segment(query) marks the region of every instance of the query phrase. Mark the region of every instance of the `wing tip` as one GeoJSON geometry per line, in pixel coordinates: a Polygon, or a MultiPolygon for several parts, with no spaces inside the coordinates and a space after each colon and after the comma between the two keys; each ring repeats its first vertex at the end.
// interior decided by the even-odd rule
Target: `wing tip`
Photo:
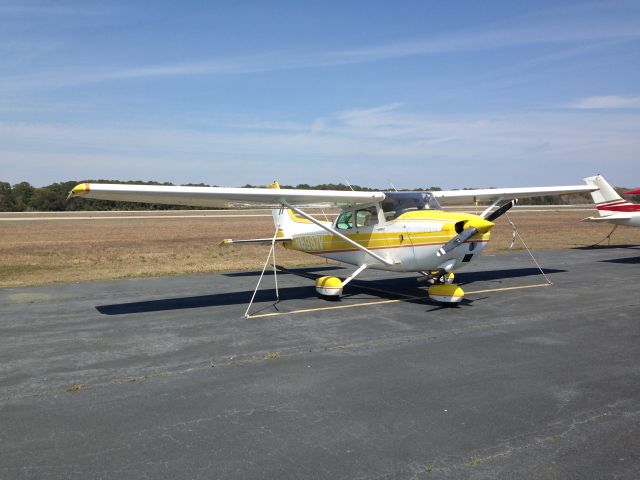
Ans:
{"type": "Polygon", "coordinates": [[[90,192],[90,184],[88,183],[81,183],[77,185],[68,193],[67,200],[71,199],[72,198],[85,195],[90,192]]]}

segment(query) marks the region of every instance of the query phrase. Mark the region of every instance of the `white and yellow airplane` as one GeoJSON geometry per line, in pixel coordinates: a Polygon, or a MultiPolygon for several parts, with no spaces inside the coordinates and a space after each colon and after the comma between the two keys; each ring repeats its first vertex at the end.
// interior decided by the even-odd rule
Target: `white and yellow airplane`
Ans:
{"type": "Polygon", "coordinates": [[[107,200],[207,207],[219,207],[221,201],[241,202],[279,205],[273,212],[275,231],[273,238],[246,240],[226,240],[225,244],[257,242],[264,243],[282,243],[284,247],[320,256],[356,266],[356,270],[344,280],[333,277],[321,277],[316,282],[316,291],[323,296],[338,298],[346,285],[367,268],[401,272],[419,272],[430,285],[428,292],[432,300],[448,303],[459,303],[464,295],[463,289],[453,283],[453,272],[467,264],[486,247],[494,221],[509,209],[521,198],[595,191],[597,187],[591,185],[412,192],[380,191],[373,192],[283,189],[276,182],[267,188],[237,188],[108,184],[82,183],[73,188],[68,196],[107,200]],[[491,205],[480,215],[442,211],[437,199],[457,200],[462,199],[492,201],[491,205]],[[301,209],[300,205],[326,203],[340,208],[341,212],[333,222],[318,220],[301,209]]]}

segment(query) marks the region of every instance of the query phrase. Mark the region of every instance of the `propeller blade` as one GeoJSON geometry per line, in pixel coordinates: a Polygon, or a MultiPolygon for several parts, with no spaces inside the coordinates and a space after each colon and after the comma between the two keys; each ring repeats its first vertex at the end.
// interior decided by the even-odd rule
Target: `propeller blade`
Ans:
{"type": "Polygon", "coordinates": [[[454,237],[442,247],[437,251],[437,256],[442,256],[446,254],[461,245],[478,232],[478,229],[474,227],[469,227],[454,237]]]}
{"type": "Polygon", "coordinates": [[[514,206],[517,201],[515,199],[503,205],[492,213],[487,216],[486,220],[490,221],[494,221],[496,219],[501,216],[514,206]]]}

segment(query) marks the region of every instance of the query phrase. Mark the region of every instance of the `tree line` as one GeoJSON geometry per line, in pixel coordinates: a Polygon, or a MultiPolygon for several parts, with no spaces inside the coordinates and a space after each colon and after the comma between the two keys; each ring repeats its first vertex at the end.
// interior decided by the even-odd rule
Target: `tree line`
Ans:
{"type": "MultiPolygon", "coordinates": [[[[67,199],[68,193],[79,183],[119,183],[143,185],[174,185],[167,182],[163,183],[152,181],[119,181],[99,179],[100,180],[70,181],[55,183],[42,187],[35,187],[27,182],[22,182],[12,185],[7,182],[0,182],[0,211],[7,212],[38,211],[74,211],[147,210],[194,209],[198,207],[175,206],[156,204],[146,204],[131,202],[122,202],[77,198],[67,199]]],[[[519,204],[528,205],[567,204],[587,204],[592,203],[589,193],[568,195],[560,197],[548,196],[527,199],[523,199],[519,204]]],[[[323,184],[317,185],[299,184],[297,185],[281,185],[281,188],[289,188],[304,189],[373,191],[386,190],[355,185],[333,184],[323,184]]],[[[425,188],[417,188],[412,191],[437,191],[442,189],[436,186],[425,188]]],[[[199,186],[208,187],[208,184],[187,184],[187,186],[199,186]]],[[[636,201],[640,201],[640,194],[629,198],[636,201]]],[[[256,187],[247,183],[244,187],[256,187]]],[[[622,192],[627,189],[618,189],[622,192]]]]}

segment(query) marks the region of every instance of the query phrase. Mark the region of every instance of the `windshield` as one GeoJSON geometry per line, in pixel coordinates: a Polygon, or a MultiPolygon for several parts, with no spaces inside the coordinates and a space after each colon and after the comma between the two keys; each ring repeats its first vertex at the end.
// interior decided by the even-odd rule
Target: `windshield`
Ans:
{"type": "Polygon", "coordinates": [[[396,218],[402,214],[412,210],[422,210],[426,209],[435,210],[440,210],[441,208],[438,202],[431,192],[385,192],[385,199],[382,203],[382,207],[385,215],[385,220],[391,220],[396,218]]]}

